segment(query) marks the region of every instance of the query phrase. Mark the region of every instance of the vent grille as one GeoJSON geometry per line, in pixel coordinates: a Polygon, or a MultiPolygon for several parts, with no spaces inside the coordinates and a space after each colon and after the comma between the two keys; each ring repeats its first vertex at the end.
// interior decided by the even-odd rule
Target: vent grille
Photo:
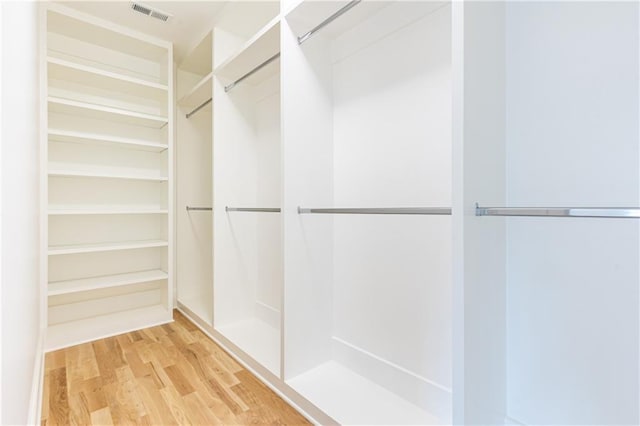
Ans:
{"type": "Polygon", "coordinates": [[[131,8],[137,12],[153,18],[158,19],[164,22],[168,21],[171,16],[170,14],[152,8],[146,5],[139,3],[132,3],[131,8]]]}

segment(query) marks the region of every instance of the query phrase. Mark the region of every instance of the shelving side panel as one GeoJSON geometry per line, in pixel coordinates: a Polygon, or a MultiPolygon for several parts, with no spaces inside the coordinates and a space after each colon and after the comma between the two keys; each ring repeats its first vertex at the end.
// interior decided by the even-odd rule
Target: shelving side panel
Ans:
{"type": "Polygon", "coordinates": [[[326,39],[318,38],[309,41],[302,50],[298,45],[296,35],[291,29],[287,21],[283,21],[281,31],[282,54],[281,61],[282,76],[284,83],[282,88],[283,142],[283,207],[284,257],[284,378],[287,380],[331,359],[332,305],[333,258],[332,254],[333,236],[333,217],[329,215],[317,216],[302,216],[297,213],[297,206],[333,206],[333,99],[331,95],[332,73],[330,46],[326,39]]]}
{"type": "MultiPolygon", "coordinates": [[[[187,119],[184,115],[190,111],[190,107],[180,107],[177,116],[177,133],[178,137],[176,167],[178,190],[176,196],[176,242],[179,249],[176,254],[176,279],[177,301],[185,305],[203,321],[211,326],[213,322],[213,219],[211,211],[187,211],[186,206],[205,207],[212,207],[212,158],[213,140],[212,109],[209,105],[187,119]]],[[[193,82],[200,81],[201,76],[178,69],[177,79],[178,90],[183,86],[192,88],[193,82]]],[[[208,94],[203,96],[211,97],[213,93],[210,84],[208,94]]],[[[209,42],[209,60],[211,57],[211,43],[209,42]]]]}
{"type": "MultiPolygon", "coordinates": [[[[638,3],[523,3],[506,5],[506,149],[507,203],[512,206],[636,206],[640,204],[639,75],[640,70],[639,15],[638,3]]],[[[638,222],[602,219],[507,219],[507,362],[507,416],[524,424],[635,424],[640,422],[639,317],[640,242],[638,222]]]]}
{"type": "MultiPolygon", "coordinates": [[[[280,207],[282,202],[281,125],[281,111],[280,78],[279,76],[263,83],[264,90],[258,97],[255,108],[256,149],[256,205],[267,207],[280,207]]],[[[264,313],[263,318],[275,328],[280,329],[280,316],[282,301],[283,283],[282,222],[281,214],[262,214],[257,216],[256,223],[257,263],[256,304],[264,309],[257,309],[257,314],[264,313]]]]}
{"type": "Polygon", "coordinates": [[[474,207],[476,202],[505,205],[505,136],[504,123],[505,111],[504,2],[466,2],[451,5],[456,14],[456,62],[457,104],[454,109],[458,114],[454,119],[459,133],[453,151],[459,155],[454,159],[457,194],[454,195],[454,251],[455,257],[454,306],[454,362],[453,416],[455,424],[503,424],[506,413],[506,355],[505,336],[506,280],[505,272],[506,239],[504,222],[475,216],[474,207]]]}
{"type": "Polygon", "coordinates": [[[214,325],[218,326],[253,316],[256,287],[256,230],[257,214],[245,213],[225,213],[225,206],[246,206],[254,204],[257,199],[257,183],[256,148],[253,93],[248,86],[239,86],[228,94],[224,92],[223,85],[218,79],[214,77],[214,124],[213,136],[214,142],[213,165],[214,198],[215,202],[214,211],[214,325]]]}
{"type": "MultiPolygon", "coordinates": [[[[280,374],[280,338],[281,252],[277,245],[280,240],[280,218],[278,213],[259,213],[225,212],[225,206],[244,207],[280,207],[280,148],[279,77],[275,76],[256,86],[242,84],[227,93],[223,90],[226,82],[214,75],[214,153],[214,254],[214,328],[250,356],[269,369],[274,374],[280,374]],[[247,336],[260,334],[264,327],[275,330],[276,339],[265,345],[251,344],[247,336]]],[[[221,51],[228,51],[228,38],[217,36],[224,32],[217,27],[214,31],[214,63],[221,51]]]]}

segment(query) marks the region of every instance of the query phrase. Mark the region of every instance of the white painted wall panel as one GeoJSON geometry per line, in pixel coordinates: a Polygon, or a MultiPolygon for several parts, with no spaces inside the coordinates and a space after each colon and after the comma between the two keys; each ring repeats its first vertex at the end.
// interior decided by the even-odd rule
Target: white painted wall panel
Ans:
{"type": "MultiPolygon", "coordinates": [[[[636,206],[640,203],[638,115],[639,39],[638,7],[637,3],[590,2],[542,3],[511,3],[506,8],[507,194],[509,206],[636,206]]],[[[637,222],[600,219],[513,219],[508,220],[507,342],[508,416],[527,424],[638,424],[639,418],[638,348],[639,334],[638,317],[639,246],[637,222]]]]}
{"type": "Polygon", "coordinates": [[[0,27],[2,34],[2,164],[2,247],[2,323],[2,424],[27,424],[35,358],[41,326],[40,317],[39,267],[39,131],[38,16],[36,2],[2,2],[2,19],[0,27]]]}

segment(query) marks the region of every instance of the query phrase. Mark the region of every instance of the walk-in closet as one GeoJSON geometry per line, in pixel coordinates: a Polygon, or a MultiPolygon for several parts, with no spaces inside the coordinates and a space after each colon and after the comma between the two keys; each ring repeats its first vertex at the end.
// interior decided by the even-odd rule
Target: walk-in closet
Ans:
{"type": "Polygon", "coordinates": [[[0,419],[3,424],[53,423],[64,417],[71,423],[119,423],[182,423],[295,424],[396,425],[490,424],[529,425],[638,425],[640,421],[640,9],[639,1],[591,1],[216,0],[198,1],[0,3],[2,170],[2,385],[0,419]],[[59,409],[59,401],[81,407],[59,409]]]}

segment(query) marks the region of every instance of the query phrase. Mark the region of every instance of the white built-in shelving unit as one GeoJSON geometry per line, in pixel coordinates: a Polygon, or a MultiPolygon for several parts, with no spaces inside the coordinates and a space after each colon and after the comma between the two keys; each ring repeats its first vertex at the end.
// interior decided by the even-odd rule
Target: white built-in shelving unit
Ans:
{"type": "Polygon", "coordinates": [[[172,124],[173,107],[172,48],[170,44],[55,4],[49,4],[43,10],[46,33],[44,66],[47,85],[44,97],[48,113],[43,131],[43,149],[47,159],[45,179],[43,185],[46,202],[42,214],[47,216],[44,255],[46,260],[47,328],[46,349],[50,350],[172,320],[173,277],[172,124]]]}

